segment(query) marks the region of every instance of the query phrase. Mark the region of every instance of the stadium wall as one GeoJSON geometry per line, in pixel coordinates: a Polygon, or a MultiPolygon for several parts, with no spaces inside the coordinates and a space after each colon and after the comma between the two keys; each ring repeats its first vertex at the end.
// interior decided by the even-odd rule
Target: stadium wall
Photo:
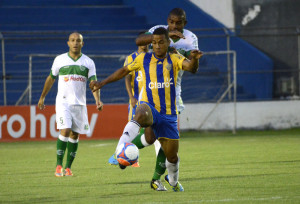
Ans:
{"type": "MultiPolygon", "coordinates": [[[[55,106],[48,106],[44,111],[40,111],[36,106],[2,106],[0,109],[0,142],[37,141],[47,141],[56,140],[58,133],[55,122],[55,106]]],[[[237,129],[284,129],[300,127],[300,101],[274,101],[272,102],[241,102],[237,103],[237,129]]],[[[79,140],[108,139],[118,139],[120,136],[127,122],[127,104],[119,105],[105,105],[102,112],[98,112],[93,105],[87,105],[88,109],[91,132],[89,135],[81,135],[79,140]]],[[[181,131],[194,130],[199,130],[199,126],[210,111],[215,105],[215,103],[205,103],[201,104],[186,104],[186,108],[179,117],[179,124],[181,131]]],[[[221,103],[200,130],[231,130],[234,124],[233,103],[221,103]]]]}
{"type": "MultiPolygon", "coordinates": [[[[300,127],[300,101],[271,101],[269,102],[241,102],[237,103],[237,129],[254,129],[258,130],[271,129],[287,129],[296,127],[300,127]]],[[[214,103],[205,103],[201,104],[185,104],[186,108],[179,117],[180,125],[180,130],[197,130],[204,119],[216,104],[214,103]]],[[[200,130],[232,130],[234,123],[234,114],[233,103],[221,103],[204,124],[200,130]]]]}
{"type": "MultiPolygon", "coordinates": [[[[55,115],[55,105],[49,105],[42,111],[35,106],[4,106],[0,107],[0,142],[29,141],[43,141],[56,140],[59,132],[56,128],[55,115]]],[[[95,105],[87,105],[90,127],[91,132],[87,135],[81,135],[79,140],[102,139],[115,139],[119,138],[127,122],[127,110],[128,104],[110,105],[106,104],[101,112],[98,112],[95,105]]]]}

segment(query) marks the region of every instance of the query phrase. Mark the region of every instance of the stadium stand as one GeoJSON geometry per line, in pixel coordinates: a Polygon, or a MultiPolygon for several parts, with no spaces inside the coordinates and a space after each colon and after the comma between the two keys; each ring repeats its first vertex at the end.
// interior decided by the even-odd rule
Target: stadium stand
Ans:
{"type": "MultiPolygon", "coordinates": [[[[0,5],[0,30],[5,40],[5,48],[7,99],[7,105],[14,105],[26,89],[28,82],[28,65],[29,55],[41,53],[54,55],[50,57],[33,57],[32,64],[33,79],[32,84],[32,104],[36,104],[41,93],[44,81],[49,72],[54,56],[66,52],[68,48],[66,43],[68,34],[74,31],[83,32],[85,45],[82,52],[88,55],[127,55],[136,50],[134,40],[138,31],[147,29],[156,24],[164,24],[166,18],[147,11],[145,1],[99,0],[75,0],[71,1],[63,0],[30,0],[26,1],[18,0],[1,0],[0,5]],[[143,7],[144,13],[137,7],[143,7]]],[[[183,81],[183,98],[185,102],[197,102],[216,101],[218,96],[225,90],[227,68],[225,59],[218,59],[209,64],[212,59],[206,56],[201,59],[201,69],[197,75],[186,74],[183,81]],[[191,91],[191,87],[196,88],[191,91]]],[[[254,76],[241,76],[238,88],[238,100],[251,100],[257,98],[270,98],[269,82],[273,81],[270,77],[259,80],[254,76]],[[247,83],[255,78],[256,86],[260,87],[259,91],[254,91],[247,83]]],[[[184,1],[174,1],[165,7],[176,7],[178,3],[187,11],[191,28],[222,28],[223,26],[197,8],[196,13],[194,7],[184,1]],[[200,24],[193,18],[203,18],[200,24]]],[[[208,51],[226,50],[226,38],[215,38],[202,36],[224,34],[223,29],[212,31],[193,31],[198,35],[200,50],[208,51]]],[[[102,79],[123,65],[124,58],[118,56],[112,57],[97,57],[92,57],[96,63],[98,79],[102,79]]],[[[127,103],[128,98],[125,89],[124,80],[109,85],[102,92],[103,103],[127,103]]],[[[232,48],[244,52],[238,59],[241,70],[249,69],[247,58],[252,57],[256,59],[262,54],[254,48],[234,36],[232,36],[232,48]]],[[[56,83],[46,98],[48,104],[54,104],[57,87],[56,83]]],[[[3,83],[0,83],[0,104],[3,104],[3,83]]],[[[263,66],[272,67],[267,58],[263,66]]],[[[89,92],[88,102],[92,103],[92,97],[89,92]]],[[[257,60],[253,60],[252,66],[256,66],[257,60]]],[[[172,8],[163,11],[167,16],[167,11],[172,8]]]]}

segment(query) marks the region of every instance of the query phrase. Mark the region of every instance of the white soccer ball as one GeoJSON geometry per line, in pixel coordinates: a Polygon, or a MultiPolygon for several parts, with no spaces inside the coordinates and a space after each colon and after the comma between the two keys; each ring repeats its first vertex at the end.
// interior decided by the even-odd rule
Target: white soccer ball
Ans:
{"type": "Polygon", "coordinates": [[[124,166],[129,166],[137,162],[139,155],[139,150],[135,144],[129,143],[123,143],[117,147],[116,153],[116,157],[119,163],[124,166]]]}

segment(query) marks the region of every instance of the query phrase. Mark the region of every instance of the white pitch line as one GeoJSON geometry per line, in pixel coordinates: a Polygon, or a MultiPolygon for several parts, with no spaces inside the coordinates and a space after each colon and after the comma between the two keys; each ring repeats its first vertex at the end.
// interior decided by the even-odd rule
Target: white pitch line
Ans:
{"type": "Polygon", "coordinates": [[[112,144],[98,144],[94,145],[90,145],[90,147],[101,147],[110,145],[112,144]]]}

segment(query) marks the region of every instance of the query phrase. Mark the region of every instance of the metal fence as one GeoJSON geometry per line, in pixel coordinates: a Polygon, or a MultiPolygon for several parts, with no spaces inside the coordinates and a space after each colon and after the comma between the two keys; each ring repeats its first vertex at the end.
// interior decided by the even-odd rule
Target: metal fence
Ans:
{"type": "MultiPolygon", "coordinates": [[[[260,70],[255,67],[247,70],[237,67],[237,76],[249,76],[253,75],[262,77],[268,75],[274,76],[274,81],[272,85],[272,97],[266,100],[288,99],[292,98],[297,99],[300,94],[300,35],[299,28],[295,27],[287,28],[258,28],[246,30],[232,29],[190,29],[197,35],[199,42],[199,48],[202,49],[202,43],[211,43],[212,46],[216,42],[223,45],[221,50],[230,51],[233,38],[239,37],[249,42],[274,60],[274,69],[270,71],[260,70]]],[[[31,60],[38,53],[47,53],[52,56],[46,60],[41,60],[38,65],[44,72],[38,76],[33,76],[39,79],[39,84],[42,84],[50,69],[53,60],[53,56],[67,51],[66,43],[69,32],[4,32],[0,33],[1,43],[1,59],[2,68],[0,86],[0,104],[3,105],[21,104],[25,97],[41,93],[32,93],[28,95],[24,91],[26,87],[33,87],[29,83],[29,66],[35,65],[31,60]],[[17,95],[16,100],[14,102],[6,95],[17,95]],[[22,43],[29,46],[27,49],[17,47],[22,43]],[[17,90],[13,86],[16,82],[22,89],[17,90]],[[13,66],[18,66],[22,69],[14,70],[13,66]],[[58,49],[48,49],[56,46],[58,49]]],[[[107,57],[107,62],[103,62],[97,67],[100,79],[108,75],[113,70],[121,67],[123,63],[122,58],[137,49],[134,43],[135,35],[141,30],[132,30],[128,31],[82,31],[85,42],[84,53],[88,55],[103,56],[107,57]],[[92,46],[97,42],[103,49],[92,46]],[[116,59],[113,63],[110,61],[108,55],[116,59]],[[110,65],[110,69],[101,69],[110,65]]],[[[230,66],[231,60],[216,59],[217,61],[230,66]]],[[[127,102],[127,98],[115,98],[114,103],[127,102]]],[[[210,97],[207,101],[217,102],[222,93],[217,96],[212,100],[210,97]]],[[[122,82],[115,86],[120,89],[120,93],[125,90],[119,87],[122,82]]],[[[216,51],[213,47],[209,50],[203,50],[206,52],[216,51]]],[[[230,78],[230,72],[222,73],[230,78]]],[[[227,95],[230,100],[230,90],[227,95]]],[[[185,76],[183,80],[189,80],[185,76]]],[[[103,95],[109,97],[109,93],[103,95]]],[[[32,101],[28,97],[27,102],[32,101]]],[[[218,72],[215,69],[211,72],[218,72]]],[[[237,87],[238,91],[242,88],[237,87]]],[[[194,102],[192,99],[187,101],[194,102]]],[[[208,58],[207,61],[212,61],[208,58]]]]}

